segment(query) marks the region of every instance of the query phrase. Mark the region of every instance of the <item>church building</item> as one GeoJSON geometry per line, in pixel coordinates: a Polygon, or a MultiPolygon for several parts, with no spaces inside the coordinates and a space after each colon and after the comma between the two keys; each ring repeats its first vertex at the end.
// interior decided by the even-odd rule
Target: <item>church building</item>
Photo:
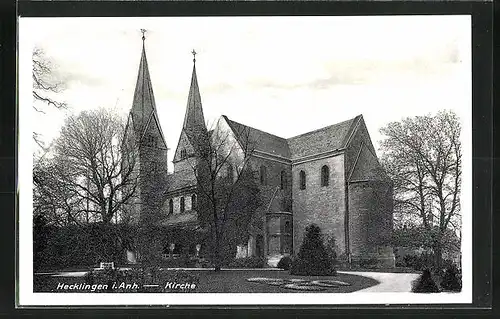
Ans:
{"type": "MultiPolygon", "coordinates": [[[[260,226],[249,229],[247,242],[237,244],[234,254],[235,258],[257,256],[266,258],[269,265],[275,265],[282,256],[296,254],[301,246],[306,226],[312,224],[319,226],[325,238],[334,238],[336,252],[339,259],[354,263],[360,263],[370,261],[381,267],[394,267],[394,256],[391,244],[393,222],[393,195],[392,184],[379,163],[362,114],[350,119],[339,121],[332,117],[332,125],[289,138],[280,137],[246,125],[222,114],[214,129],[226,131],[232,141],[241,146],[241,132],[246,131],[253,144],[250,165],[255,174],[262,201],[259,213],[262,217],[260,226]]],[[[138,172],[141,181],[137,201],[142,203],[131,208],[131,218],[137,222],[146,215],[153,216],[154,223],[166,227],[190,229],[194,232],[205,232],[198,219],[197,207],[198,197],[198,184],[193,163],[196,159],[199,132],[207,131],[194,58],[185,114],[183,123],[165,123],[183,126],[172,161],[174,165],[174,172],[168,172],[167,144],[158,117],[146,55],[143,36],[143,45],[135,91],[125,133],[137,142],[139,155],[138,172]]],[[[186,248],[182,238],[177,238],[171,234],[164,234],[161,250],[164,258],[186,248]]],[[[205,243],[201,242],[188,247],[191,254],[196,255],[203,251],[205,243]]]]}

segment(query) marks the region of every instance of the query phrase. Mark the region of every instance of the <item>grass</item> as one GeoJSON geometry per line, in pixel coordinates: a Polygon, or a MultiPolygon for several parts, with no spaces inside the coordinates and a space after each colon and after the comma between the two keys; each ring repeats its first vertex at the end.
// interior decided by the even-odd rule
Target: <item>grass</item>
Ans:
{"type": "MultiPolygon", "coordinates": [[[[181,283],[187,282],[196,284],[196,288],[192,290],[170,289],[163,289],[163,292],[186,292],[209,293],[280,293],[308,292],[289,289],[279,286],[274,286],[263,283],[247,282],[248,278],[260,277],[286,279],[326,280],[331,279],[346,282],[351,286],[341,286],[334,288],[327,288],[324,290],[316,293],[347,293],[370,287],[379,283],[375,280],[357,275],[340,274],[333,276],[300,276],[290,275],[288,271],[244,270],[224,270],[217,272],[210,270],[203,271],[199,270],[186,271],[164,270],[159,275],[158,281],[153,283],[159,284],[163,288],[168,281],[177,281],[181,283]]],[[[73,290],[56,290],[58,283],[70,284],[81,283],[85,281],[84,277],[53,277],[49,275],[35,275],[34,282],[34,292],[89,292],[91,291],[73,290]]],[[[161,292],[156,288],[147,288],[149,289],[110,291],[113,292],[161,292]]]]}

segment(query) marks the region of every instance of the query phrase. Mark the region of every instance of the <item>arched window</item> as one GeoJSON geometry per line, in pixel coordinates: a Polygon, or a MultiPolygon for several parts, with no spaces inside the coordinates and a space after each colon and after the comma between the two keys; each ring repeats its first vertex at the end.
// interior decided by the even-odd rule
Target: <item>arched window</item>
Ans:
{"type": "Polygon", "coordinates": [[[329,167],[325,165],[321,168],[321,186],[328,186],[329,184],[329,167]]]}
{"type": "Polygon", "coordinates": [[[183,159],[187,158],[187,151],[184,149],[182,149],[181,152],[181,159],[183,159]]]}
{"type": "Polygon", "coordinates": [[[183,213],[184,213],[185,209],[185,198],[183,197],[181,197],[180,202],[180,212],[183,213]]]}
{"type": "Polygon", "coordinates": [[[261,185],[267,185],[267,169],[263,164],[260,168],[260,181],[261,185]]]}
{"type": "Polygon", "coordinates": [[[286,175],[285,171],[281,171],[280,178],[280,187],[282,190],[286,188],[286,175]]]}
{"type": "Polygon", "coordinates": [[[173,200],[174,199],[170,199],[169,202],[169,214],[173,214],[174,209],[173,200]]]}
{"type": "Polygon", "coordinates": [[[290,221],[286,221],[284,227],[284,232],[288,234],[292,233],[291,232],[291,225],[290,221]]]}
{"type": "Polygon", "coordinates": [[[194,210],[196,209],[197,202],[197,198],[196,194],[193,194],[191,197],[191,209],[194,210]]]}
{"type": "Polygon", "coordinates": [[[302,190],[306,189],[306,173],[304,171],[300,171],[299,175],[300,183],[300,189],[302,190]]]}

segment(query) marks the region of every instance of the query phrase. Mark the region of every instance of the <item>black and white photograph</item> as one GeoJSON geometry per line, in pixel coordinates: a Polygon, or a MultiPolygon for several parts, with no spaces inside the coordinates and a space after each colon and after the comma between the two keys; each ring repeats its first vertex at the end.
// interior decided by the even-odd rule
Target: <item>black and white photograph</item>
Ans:
{"type": "Polygon", "coordinates": [[[19,304],[24,305],[117,305],[312,304],[456,304],[472,302],[472,114],[471,17],[466,15],[374,16],[35,18],[19,18],[19,304]]]}

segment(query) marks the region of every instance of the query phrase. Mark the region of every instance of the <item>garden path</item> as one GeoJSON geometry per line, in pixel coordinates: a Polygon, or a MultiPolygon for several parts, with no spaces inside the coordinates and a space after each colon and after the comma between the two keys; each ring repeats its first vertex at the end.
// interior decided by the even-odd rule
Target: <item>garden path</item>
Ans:
{"type": "Polygon", "coordinates": [[[371,278],[380,282],[374,286],[356,291],[354,292],[411,292],[411,285],[412,281],[419,277],[419,273],[394,273],[372,272],[343,271],[337,271],[340,273],[358,275],[371,278]]]}

